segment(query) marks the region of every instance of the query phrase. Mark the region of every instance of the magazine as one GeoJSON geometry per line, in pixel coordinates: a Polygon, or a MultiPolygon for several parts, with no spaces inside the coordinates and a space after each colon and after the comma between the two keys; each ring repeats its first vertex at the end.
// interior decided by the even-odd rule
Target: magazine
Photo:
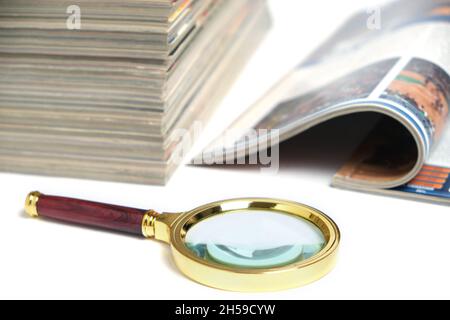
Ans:
{"type": "MultiPolygon", "coordinates": [[[[317,125],[338,117],[358,113],[377,113],[381,115],[378,122],[369,135],[333,179],[332,186],[388,194],[394,194],[450,204],[450,128],[448,124],[450,95],[450,1],[417,0],[413,1],[400,0],[388,4],[380,10],[379,22],[371,26],[368,12],[359,13],[352,18],[328,41],[285,77],[236,121],[229,130],[274,129],[280,133],[280,142],[285,141],[317,125]]],[[[247,135],[233,142],[229,148],[222,148],[225,157],[243,153],[235,151],[245,149],[244,154],[249,155],[261,141],[270,140],[269,134],[260,134],[249,142],[247,135]]],[[[215,141],[203,154],[217,154],[219,146],[215,141]]]]}
{"type": "Polygon", "coordinates": [[[165,184],[182,162],[177,155],[183,147],[177,133],[187,131],[196,120],[206,122],[270,27],[271,21],[266,1],[239,0],[78,0],[75,4],[70,0],[0,0],[0,171],[146,184],[165,184]]]}

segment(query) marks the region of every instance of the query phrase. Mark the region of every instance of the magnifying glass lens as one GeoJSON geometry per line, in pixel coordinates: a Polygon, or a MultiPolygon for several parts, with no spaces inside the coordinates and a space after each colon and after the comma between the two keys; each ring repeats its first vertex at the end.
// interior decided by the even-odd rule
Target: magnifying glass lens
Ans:
{"type": "Polygon", "coordinates": [[[326,241],[324,236],[320,229],[310,222],[297,216],[270,211],[258,210],[243,210],[209,218],[198,223],[188,230],[185,240],[187,248],[200,258],[228,266],[251,269],[280,267],[303,261],[310,258],[318,253],[324,248],[326,241]]]}

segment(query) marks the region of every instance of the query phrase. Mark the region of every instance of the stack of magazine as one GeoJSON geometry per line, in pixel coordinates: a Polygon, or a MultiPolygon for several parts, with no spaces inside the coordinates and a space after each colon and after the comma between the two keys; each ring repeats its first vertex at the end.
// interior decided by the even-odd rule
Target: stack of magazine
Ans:
{"type": "Polygon", "coordinates": [[[195,162],[200,162],[210,158],[231,159],[237,155],[252,155],[263,146],[279,141],[285,141],[317,125],[335,118],[353,114],[370,113],[379,119],[371,132],[350,158],[334,176],[333,185],[337,187],[425,200],[440,203],[450,203],[450,121],[449,117],[450,95],[450,0],[399,0],[388,4],[384,7],[357,14],[351,19],[328,41],[284,78],[233,124],[227,132],[245,132],[240,137],[225,145],[222,137],[213,142],[195,162]]]}
{"type": "Polygon", "coordinates": [[[0,5],[0,170],[128,182],[164,184],[179,163],[173,159],[180,145],[179,131],[190,129],[194,121],[206,120],[270,25],[270,21],[265,0],[79,0],[75,2],[63,0],[1,0],[0,5]]]}

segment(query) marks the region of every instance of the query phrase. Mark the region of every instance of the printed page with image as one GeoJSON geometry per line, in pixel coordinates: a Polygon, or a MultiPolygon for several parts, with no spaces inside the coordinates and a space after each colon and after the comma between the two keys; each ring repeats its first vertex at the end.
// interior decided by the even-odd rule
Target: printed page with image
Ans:
{"type": "Polygon", "coordinates": [[[393,194],[439,202],[450,203],[450,130],[448,125],[450,96],[450,0],[424,0],[412,1],[400,0],[391,2],[378,10],[357,14],[307,59],[285,77],[236,121],[229,130],[244,132],[259,132],[251,139],[249,133],[224,146],[220,137],[204,151],[202,158],[222,152],[227,159],[237,155],[251,155],[261,145],[269,144],[274,131],[279,133],[279,142],[285,141],[319,124],[338,117],[358,113],[376,113],[380,115],[377,125],[333,179],[333,185],[337,187],[393,194]]]}

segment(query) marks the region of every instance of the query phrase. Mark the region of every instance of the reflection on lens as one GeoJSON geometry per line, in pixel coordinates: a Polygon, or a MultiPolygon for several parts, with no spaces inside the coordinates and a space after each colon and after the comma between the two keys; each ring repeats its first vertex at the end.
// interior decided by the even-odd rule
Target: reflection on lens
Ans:
{"type": "Polygon", "coordinates": [[[241,211],[234,213],[230,213],[207,219],[192,227],[188,232],[186,238],[186,247],[200,258],[230,266],[245,268],[266,268],[279,267],[294,263],[303,261],[315,255],[321,251],[325,244],[324,236],[318,228],[307,220],[291,215],[267,211],[241,211]]]}

